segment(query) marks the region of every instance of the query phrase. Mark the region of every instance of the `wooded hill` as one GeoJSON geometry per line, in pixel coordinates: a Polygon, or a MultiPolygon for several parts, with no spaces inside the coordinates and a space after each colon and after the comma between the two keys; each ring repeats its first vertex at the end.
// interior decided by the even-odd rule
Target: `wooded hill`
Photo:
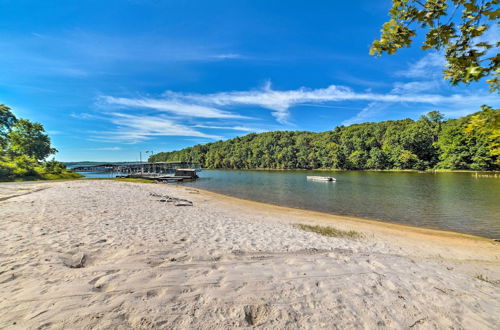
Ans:
{"type": "Polygon", "coordinates": [[[228,169],[345,169],[349,170],[372,169],[413,169],[417,170],[436,169],[485,170],[500,170],[500,110],[484,106],[481,111],[465,117],[443,121],[443,116],[435,110],[417,120],[408,119],[339,126],[332,130],[320,133],[301,131],[277,131],[248,135],[227,140],[195,146],[176,151],[159,153],[151,157],[148,161],[198,161],[204,168],[215,169],[219,168],[228,169]]]}

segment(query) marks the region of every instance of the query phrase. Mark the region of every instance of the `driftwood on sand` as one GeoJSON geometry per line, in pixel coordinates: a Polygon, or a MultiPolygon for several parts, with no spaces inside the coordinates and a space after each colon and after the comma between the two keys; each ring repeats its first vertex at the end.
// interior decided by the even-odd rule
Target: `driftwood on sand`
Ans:
{"type": "Polygon", "coordinates": [[[160,198],[158,201],[161,202],[170,202],[174,204],[176,206],[193,206],[193,202],[186,199],[184,199],[173,197],[166,195],[162,195],[154,193],[150,193],[150,196],[160,198]]]}

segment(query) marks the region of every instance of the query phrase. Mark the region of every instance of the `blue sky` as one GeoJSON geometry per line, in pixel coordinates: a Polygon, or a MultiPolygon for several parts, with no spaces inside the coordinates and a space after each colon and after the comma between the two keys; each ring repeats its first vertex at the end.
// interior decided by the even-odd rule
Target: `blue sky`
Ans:
{"type": "MultiPolygon", "coordinates": [[[[439,54],[420,51],[418,44],[395,55],[376,58],[367,55],[371,42],[378,37],[381,24],[387,20],[390,0],[324,1],[192,1],[172,0],[42,1],[0,0],[0,102],[10,106],[17,116],[43,123],[59,152],[55,158],[64,161],[93,160],[138,160],[139,152],[171,150],[257,132],[273,130],[299,130],[326,131],[338,125],[391,119],[414,118],[433,110],[439,110],[448,117],[457,117],[478,111],[481,104],[500,106],[499,94],[489,94],[485,83],[453,87],[442,80],[440,71],[444,62],[439,54]]],[[[489,31],[485,38],[499,40],[497,29],[489,31]]]]}

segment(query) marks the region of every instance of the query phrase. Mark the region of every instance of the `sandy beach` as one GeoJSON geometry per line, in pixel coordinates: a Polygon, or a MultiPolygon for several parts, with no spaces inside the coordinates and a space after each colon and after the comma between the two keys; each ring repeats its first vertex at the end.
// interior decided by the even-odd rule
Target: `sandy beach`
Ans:
{"type": "Polygon", "coordinates": [[[182,186],[94,180],[60,182],[10,183],[0,185],[0,329],[204,329],[250,327],[274,329],[384,329],[498,329],[500,316],[500,242],[466,235],[404,226],[288,208],[242,200],[182,186]],[[322,225],[360,232],[363,237],[354,239],[323,236],[297,228],[296,224],[322,225]],[[166,196],[192,201],[192,206],[184,201],[168,201],[166,196]]]}

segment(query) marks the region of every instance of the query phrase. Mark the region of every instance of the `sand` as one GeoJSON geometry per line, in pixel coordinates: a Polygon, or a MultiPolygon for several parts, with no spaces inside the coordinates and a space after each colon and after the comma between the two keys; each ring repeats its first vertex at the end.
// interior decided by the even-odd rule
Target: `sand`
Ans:
{"type": "Polygon", "coordinates": [[[95,180],[43,183],[12,183],[0,185],[0,329],[106,329],[195,328],[204,329],[250,327],[281,329],[309,328],[348,329],[443,329],[496,329],[500,323],[500,285],[477,279],[476,274],[493,281],[500,279],[500,242],[465,235],[403,226],[275,206],[242,200],[182,186],[95,180]],[[298,223],[328,225],[341,229],[361,231],[363,239],[327,237],[301,230],[293,225],[298,223]],[[190,200],[194,206],[177,206],[154,194],[190,200]]]}

